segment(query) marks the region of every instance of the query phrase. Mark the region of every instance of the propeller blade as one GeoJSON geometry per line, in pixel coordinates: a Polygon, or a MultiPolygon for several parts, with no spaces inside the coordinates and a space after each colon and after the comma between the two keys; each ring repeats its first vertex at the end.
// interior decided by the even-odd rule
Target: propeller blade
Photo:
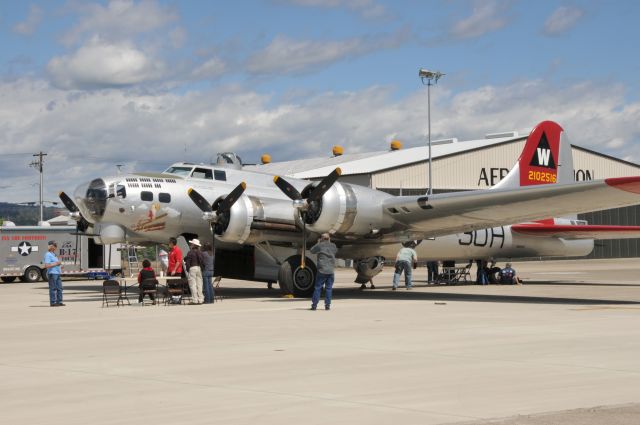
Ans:
{"type": "Polygon", "coordinates": [[[292,200],[298,200],[303,199],[301,195],[293,186],[280,176],[274,176],[274,182],[279,189],[292,200]]]}
{"type": "Polygon", "coordinates": [[[195,189],[191,188],[188,191],[188,195],[195,204],[204,212],[212,212],[212,209],[210,203],[200,194],[195,190],[195,189]]]}
{"type": "Polygon", "coordinates": [[[219,205],[217,209],[217,214],[222,214],[229,211],[233,205],[240,197],[246,189],[246,182],[241,182],[236,188],[225,197],[219,205]]]}
{"type": "Polygon", "coordinates": [[[307,203],[320,200],[322,197],[330,188],[335,182],[341,174],[341,168],[337,168],[324,178],[312,191],[307,199],[307,203]]]}
{"type": "Polygon", "coordinates": [[[305,268],[306,252],[306,222],[303,218],[303,231],[301,257],[301,263],[300,267],[303,269],[305,268]]]}
{"type": "Polygon", "coordinates": [[[59,192],[59,197],[67,209],[71,212],[78,212],[79,210],[77,206],[69,196],[63,191],[59,192]]]}
{"type": "Polygon", "coordinates": [[[62,201],[66,208],[72,213],[78,213],[79,215],[79,220],[77,220],[76,228],[81,232],[86,231],[90,224],[79,212],[79,208],[77,206],[73,201],[64,191],[59,192],[59,197],[62,201]]]}

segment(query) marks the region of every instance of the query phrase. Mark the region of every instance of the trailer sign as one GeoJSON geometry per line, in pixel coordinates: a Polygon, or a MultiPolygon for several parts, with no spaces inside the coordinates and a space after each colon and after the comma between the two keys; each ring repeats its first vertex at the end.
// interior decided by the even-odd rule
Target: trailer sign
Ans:
{"type": "Polygon", "coordinates": [[[96,244],[88,235],[76,234],[77,230],[75,225],[55,226],[27,226],[1,225],[0,230],[0,279],[4,282],[12,282],[17,278],[26,282],[34,282],[41,279],[46,280],[46,270],[43,263],[43,257],[48,249],[48,240],[55,240],[58,245],[57,256],[63,265],[62,274],[66,276],[85,276],[90,272],[121,272],[121,262],[119,244],[105,246],[96,244]]]}

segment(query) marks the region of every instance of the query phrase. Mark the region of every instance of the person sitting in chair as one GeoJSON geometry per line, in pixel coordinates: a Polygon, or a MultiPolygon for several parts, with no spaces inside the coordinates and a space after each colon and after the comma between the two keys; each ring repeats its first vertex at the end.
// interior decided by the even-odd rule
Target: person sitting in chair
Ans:
{"type": "Polygon", "coordinates": [[[500,284],[520,284],[521,282],[517,275],[515,270],[511,267],[511,263],[506,263],[506,267],[502,269],[499,273],[500,279],[500,284]]]}
{"type": "Polygon", "coordinates": [[[489,282],[490,284],[494,284],[498,283],[498,277],[501,270],[501,268],[497,266],[496,267],[496,262],[493,258],[491,259],[490,260],[490,264],[486,265],[486,267],[485,271],[488,277],[489,282]]]}
{"type": "MultiPolygon", "coordinates": [[[[144,283],[146,279],[155,279],[156,277],[155,271],[153,269],[149,260],[148,259],[144,259],[142,264],[143,268],[138,275],[138,281],[140,289],[139,294],[138,302],[141,303],[143,302],[144,294],[144,289],[153,289],[153,285],[149,285],[144,283]]],[[[151,300],[155,305],[155,297],[153,294],[148,294],[151,300]]]]}

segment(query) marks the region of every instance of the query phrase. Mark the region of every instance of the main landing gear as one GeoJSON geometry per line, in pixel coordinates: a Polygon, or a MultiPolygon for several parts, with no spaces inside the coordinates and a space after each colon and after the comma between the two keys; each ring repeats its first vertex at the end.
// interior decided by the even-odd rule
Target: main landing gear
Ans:
{"type": "Polygon", "coordinates": [[[299,255],[295,255],[288,258],[280,266],[278,277],[278,284],[283,295],[293,295],[296,297],[310,297],[313,293],[316,273],[317,271],[315,264],[307,257],[305,261],[305,267],[301,268],[301,259],[299,255]]]}

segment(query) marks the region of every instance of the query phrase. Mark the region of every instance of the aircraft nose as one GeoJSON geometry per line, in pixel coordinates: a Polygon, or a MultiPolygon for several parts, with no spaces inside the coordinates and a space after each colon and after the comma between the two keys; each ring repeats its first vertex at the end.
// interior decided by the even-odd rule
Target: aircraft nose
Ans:
{"type": "Polygon", "coordinates": [[[87,183],[80,185],[74,193],[74,197],[82,215],[90,222],[95,223],[103,216],[105,211],[108,197],[107,186],[104,180],[100,178],[98,178],[87,183]]]}

